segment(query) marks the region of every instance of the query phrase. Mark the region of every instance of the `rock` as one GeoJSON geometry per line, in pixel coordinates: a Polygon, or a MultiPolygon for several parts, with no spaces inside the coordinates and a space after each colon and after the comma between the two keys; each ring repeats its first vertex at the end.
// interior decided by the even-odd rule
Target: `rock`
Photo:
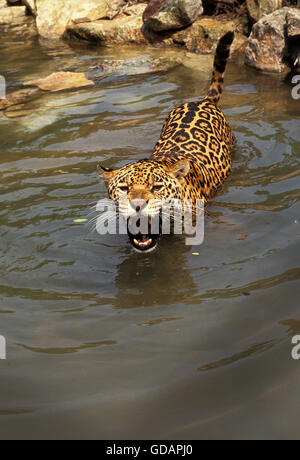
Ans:
{"type": "Polygon", "coordinates": [[[124,14],[127,16],[142,16],[147,6],[147,3],[141,2],[141,3],[130,5],[130,4],[124,8],[123,13],[124,14]]]}
{"type": "Polygon", "coordinates": [[[87,79],[84,73],[62,72],[57,72],[43,79],[28,82],[23,85],[30,86],[36,86],[41,89],[45,91],[58,91],[72,88],[76,88],[94,85],[93,81],[87,79]]]}
{"type": "MultiPolygon", "coordinates": [[[[232,21],[208,18],[201,18],[195,22],[189,27],[182,31],[156,33],[148,29],[143,29],[142,10],[138,16],[127,16],[123,14],[111,21],[104,20],[81,24],[73,24],[67,28],[65,36],[67,38],[91,40],[99,43],[103,45],[114,44],[152,44],[158,46],[162,46],[181,47],[186,50],[204,54],[214,53],[217,43],[221,36],[227,32],[236,29],[236,23],[232,21]]],[[[233,50],[239,49],[245,42],[247,38],[237,33],[233,46],[233,50]]]]}
{"type": "Polygon", "coordinates": [[[78,38],[97,42],[104,45],[107,44],[128,44],[132,43],[139,44],[146,44],[150,42],[144,36],[142,31],[143,21],[141,16],[132,17],[124,16],[126,17],[117,18],[113,20],[103,20],[69,26],[66,31],[65,36],[67,38],[78,38]]]}
{"type": "Polygon", "coordinates": [[[38,0],[37,5],[37,25],[39,33],[41,36],[53,38],[62,36],[67,26],[78,19],[85,18],[92,21],[103,18],[113,18],[126,4],[125,0],[89,0],[74,2],[74,0],[38,0]]]}
{"type": "Polygon", "coordinates": [[[88,22],[92,22],[89,18],[85,17],[83,18],[74,19],[71,21],[75,24],[85,23],[88,22]]]}
{"type": "MultiPolygon", "coordinates": [[[[296,9],[290,8],[287,13],[287,33],[288,37],[292,37],[299,36],[300,34],[300,11],[296,9]]],[[[300,47],[300,42],[299,44],[299,49],[300,47]]]]}
{"type": "MultiPolygon", "coordinates": [[[[172,42],[175,44],[183,46],[187,51],[203,54],[207,54],[214,53],[219,40],[225,33],[236,29],[236,25],[234,21],[223,21],[207,17],[203,17],[195,22],[187,29],[174,33],[171,38],[172,42]]],[[[241,40],[241,35],[237,34],[232,50],[234,50],[241,46],[244,39],[241,40]]],[[[166,39],[167,44],[171,39],[166,39]]]]}
{"type": "Polygon", "coordinates": [[[160,32],[165,30],[180,29],[193,23],[203,12],[202,0],[151,0],[144,12],[143,19],[146,27],[156,32],[160,32]]]}
{"type": "Polygon", "coordinates": [[[183,60],[182,56],[177,55],[175,56],[170,56],[157,58],[153,57],[149,57],[137,58],[125,60],[112,60],[104,59],[101,63],[97,68],[100,72],[96,78],[100,76],[102,77],[107,74],[128,75],[133,75],[150,73],[157,72],[166,72],[182,64],[183,60]]]}
{"type": "Polygon", "coordinates": [[[12,24],[19,23],[25,20],[26,18],[26,7],[24,6],[14,6],[16,7],[1,8],[0,11],[0,24],[12,24]]]}
{"type": "Polygon", "coordinates": [[[264,15],[268,15],[281,8],[283,4],[283,0],[247,0],[247,7],[250,18],[255,22],[256,22],[261,19],[264,15]]]}
{"type": "Polygon", "coordinates": [[[4,110],[8,108],[9,107],[20,104],[27,100],[31,97],[36,95],[39,91],[39,89],[37,88],[27,88],[29,89],[25,89],[17,91],[16,91],[7,96],[6,98],[0,99],[0,110],[4,110]]]}
{"type": "MultiPolygon", "coordinates": [[[[36,27],[35,20],[32,16],[27,15],[23,18],[19,18],[19,21],[12,24],[12,27],[8,25],[4,27],[7,27],[3,30],[3,34],[5,31],[5,39],[7,40],[11,39],[15,41],[19,40],[20,52],[22,52],[22,44],[28,42],[38,35],[36,27]]],[[[24,49],[24,44],[23,47],[24,49]]]]}
{"type": "Polygon", "coordinates": [[[20,104],[7,108],[5,111],[5,117],[11,119],[22,117],[23,117],[30,114],[31,112],[30,110],[26,109],[24,109],[25,104],[20,104]]]}
{"type": "Polygon", "coordinates": [[[285,64],[289,59],[288,53],[289,29],[291,34],[300,35],[300,10],[291,8],[285,7],[269,15],[265,16],[255,24],[248,40],[245,52],[245,60],[246,64],[257,69],[269,72],[283,72],[286,68],[285,64]]]}

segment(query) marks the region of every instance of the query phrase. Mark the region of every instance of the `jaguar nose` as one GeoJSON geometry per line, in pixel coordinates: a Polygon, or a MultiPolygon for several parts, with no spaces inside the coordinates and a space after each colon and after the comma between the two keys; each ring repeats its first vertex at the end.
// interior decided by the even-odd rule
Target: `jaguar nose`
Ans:
{"type": "Polygon", "coordinates": [[[130,203],[131,207],[137,212],[139,212],[143,210],[147,207],[148,202],[144,200],[138,199],[133,199],[135,200],[131,200],[130,203]]]}

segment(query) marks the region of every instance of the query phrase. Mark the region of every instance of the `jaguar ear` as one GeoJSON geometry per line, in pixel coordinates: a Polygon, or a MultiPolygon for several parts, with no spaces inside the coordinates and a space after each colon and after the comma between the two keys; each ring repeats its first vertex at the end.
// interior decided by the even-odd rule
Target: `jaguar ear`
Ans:
{"type": "Polygon", "coordinates": [[[116,170],[111,169],[103,167],[99,164],[97,166],[98,173],[104,180],[107,185],[108,183],[114,176],[116,172],[116,170]]]}
{"type": "Polygon", "coordinates": [[[190,164],[188,160],[184,159],[185,160],[180,160],[173,165],[171,166],[170,170],[174,177],[179,180],[184,179],[182,178],[186,177],[190,170],[190,164]]]}

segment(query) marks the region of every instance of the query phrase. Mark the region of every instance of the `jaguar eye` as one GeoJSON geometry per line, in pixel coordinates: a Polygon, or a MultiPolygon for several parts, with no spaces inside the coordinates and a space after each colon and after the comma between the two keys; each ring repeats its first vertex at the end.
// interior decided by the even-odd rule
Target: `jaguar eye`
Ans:
{"type": "Polygon", "coordinates": [[[129,190],[128,186],[124,185],[125,186],[121,186],[120,185],[119,190],[123,192],[128,192],[129,190]]]}
{"type": "Polygon", "coordinates": [[[162,190],[163,189],[163,185],[154,185],[151,190],[153,192],[158,192],[162,190]]]}

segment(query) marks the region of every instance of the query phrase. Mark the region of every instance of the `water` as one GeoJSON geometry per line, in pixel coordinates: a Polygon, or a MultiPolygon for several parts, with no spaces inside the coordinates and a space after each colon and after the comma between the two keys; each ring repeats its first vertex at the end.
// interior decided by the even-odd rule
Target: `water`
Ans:
{"type": "MultiPolygon", "coordinates": [[[[126,236],[101,237],[82,224],[75,224],[73,219],[86,218],[95,202],[107,194],[96,172],[97,161],[112,168],[148,156],[159,135],[163,120],[172,106],[204,95],[210,76],[195,57],[187,59],[187,64],[166,72],[112,75],[98,81],[95,87],[56,94],[49,94],[0,118],[1,148],[0,164],[1,188],[0,235],[1,239],[0,332],[7,339],[7,361],[0,361],[0,408],[1,438],[97,438],[124,439],[299,438],[299,389],[300,363],[291,359],[291,337],[300,332],[299,297],[300,190],[299,185],[299,102],[291,99],[291,88],[278,76],[264,75],[246,68],[237,61],[229,65],[222,105],[237,137],[233,173],[207,210],[204,244],[200,247],[186,247],[182,236],[163,238],[157,253],[142,256],[133,253],[126,236]]],[[[59,70],[83,70],[107,59],[130,59],[162,55],[163,51],[138,48],[99,48],[88,45],[39,42],[32,37],[24,41],[16,34],[6,34],[1,43],[0,74],[5,75],[10,92],[24,81],[59,70]]]]}

